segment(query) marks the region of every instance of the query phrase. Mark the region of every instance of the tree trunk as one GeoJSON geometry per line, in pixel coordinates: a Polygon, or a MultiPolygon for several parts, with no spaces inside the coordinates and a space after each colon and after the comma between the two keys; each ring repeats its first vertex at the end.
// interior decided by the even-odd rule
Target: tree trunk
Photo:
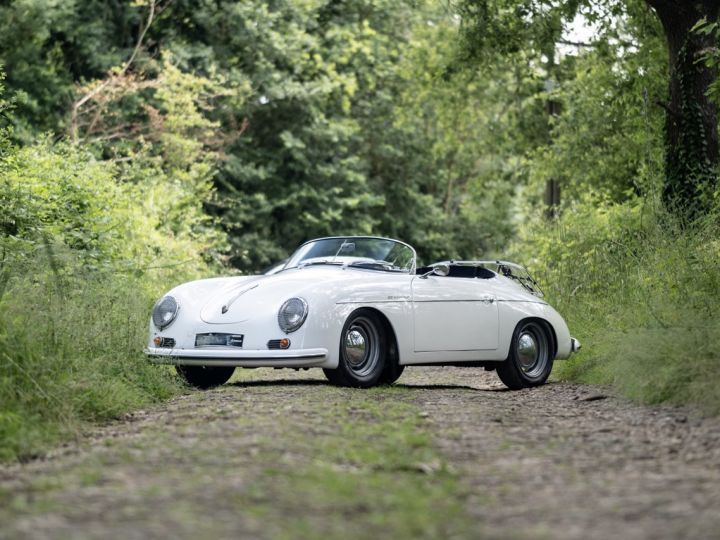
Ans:
{"type": "Polygon", "coordinates": [[[662,24],[667,41],[670,67],[669,102],[667,107],[665,134],[666,139],[665,180],[663,192],[663,201],[670,210],[686,218],[694,219],[709,208],[717,183],[718,147],[717,111],[715,106],[707,96],[707,92],[717,75],[715,69],[707,67],[700,59],[709,48],[717,46],[715,36],[691,32],[692,27],[704,17],[709,21],[717,20],[720,7],[718,0],[645,0],[657,13],[662,24]]]}

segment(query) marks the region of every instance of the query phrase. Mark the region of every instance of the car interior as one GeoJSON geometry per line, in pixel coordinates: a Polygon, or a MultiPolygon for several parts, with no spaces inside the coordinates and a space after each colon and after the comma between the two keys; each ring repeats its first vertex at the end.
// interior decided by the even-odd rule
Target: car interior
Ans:
{"type": "MultiPolygon", "coordinates": [[[[481,266],[474,266],[451,264],[449,266],[449,274],[445,277],[475,278],[484,279],[488,279],[492,278],[496,275],[495,272],[481,266]]],[[[416,268],[416,274],[421,275],[428,273],[432,270],[432,266],[427,266],[423,267],[416,268]]]]}

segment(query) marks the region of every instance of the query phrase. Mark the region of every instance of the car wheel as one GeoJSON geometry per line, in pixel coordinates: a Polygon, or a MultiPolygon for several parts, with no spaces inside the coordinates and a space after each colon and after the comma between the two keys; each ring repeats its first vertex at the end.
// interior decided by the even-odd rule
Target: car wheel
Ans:
{"type": "Polygon", "coordinates": [[[325,369],[324,373],[331,383],[342,386],[365,388],[371,387],[382,382],[382,376],[385,370],[387,355],[386,337],[384,328],[373,311],[363,310],[358,310],[349,317],[342,330],[340,344],[340,355],[338,368],[333,370],[325,369]]]}
{"type": "Polygon", "coordinates": [[[400,365],[395,361],[388,361],[385,368],[383,372],[380,380],[381,384],[390,385],[397,381],[403,373],[405,367],[404,365],[400,365]]]}
{"type": "Polygon", "coordinates": [[[235,369],[233,366],[198,366],[178,365],[176,368],[177,373],[191,386],[201,389],[206,389],[221,385],[228,381],[232,375],[235,369]]]}
{"type": "Polygon", "coordinates": [[[503,362],[497,366],[497,373],[502,382],[511,389],[519,389],[537,386],[544,384],[550,374],[553,364],[552,339],[546,325],[537,321],[523,321],[518,325],[513,333],[509,357],[503,362]]]}

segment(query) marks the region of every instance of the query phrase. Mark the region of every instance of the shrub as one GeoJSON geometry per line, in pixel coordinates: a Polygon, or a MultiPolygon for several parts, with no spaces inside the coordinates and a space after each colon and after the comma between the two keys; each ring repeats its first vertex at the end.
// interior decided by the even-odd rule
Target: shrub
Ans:
{"type": "Polygon", "coordinates": [[[720,269],[717,263],[720,253],[720,229],[717,216],[710,216],[700,222],[685,226],[661,210],[653,209],[637,198],[623,204],[613,204],[588,196],[585,200],[569,208],[550,226],[538,219],[523,229],[514,250],[517,256],[524,258],[545,286],[549,299],[566,318],[573,334],[584,343],[584,349],[567,363],[559,363],[557,372],[562,377],[584,382],[614,385],[627,396],[647,402],[697,403],[712,412],[720,412],[720,391],[715,383],[720,377],[720,269]]]}
{"type": "Polygon", "coordinates": [[[209,273],[208,262],[223,239],[209,227],[202,205],[210,193],[206,183],[211,170],[203,165],[194,171],[205,171],[204,176],[178,179],[163,170],[151,156],[135,155],[130,165],[124,167],[94,158],[88,151],[68,145],[45,141],[20,149],[8,145],[0,165],[0,461],[36,454],[52,442],[80,430],[84,422],[112,419],[131,409],[172,395],[181,389],[168,368],[152,367],[141,353],[147,334],[148,316],[154,300],[173,284],[209,273]]]}

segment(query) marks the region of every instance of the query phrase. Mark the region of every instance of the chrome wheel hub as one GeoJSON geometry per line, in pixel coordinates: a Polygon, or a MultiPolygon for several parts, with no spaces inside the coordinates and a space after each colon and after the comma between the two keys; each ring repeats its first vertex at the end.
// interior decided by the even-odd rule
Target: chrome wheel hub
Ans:
{"type": "Polygon", "coordinates": [[[522,333],[518,340],[518,359],[522,370],[526,372],[531,371],[537,362],[538,358],[538,347],[536,342],[534,336],[529,333],[522,333]]]}
{"type": "Polygon", "coordinates": [[[342,340],[342,355],[348,369],[359,377],[372,376],[380,361],[380,335],[376,324],[369,318],[362,316],[357,316],[346,330],[342,340]]]}
{"type": "Polygon", "coordinates": [[[552,368],[552,359],[551,342],[548,337],[546,329],[533,321],[524,324],[516,338],[514,346],[514,358],[516,366],[524,378],[529,381],[545,379],[550,374],[548,370],[552,368]]]}
{"type": "Polygon", "coordinates": [[[345,352],[348,363],[353,367],[362,365],[365,358],[367,349],[366,345],[367,339],[363,332],[359,329],[353,328],[348,331],[345,337],[345,352]]]}

